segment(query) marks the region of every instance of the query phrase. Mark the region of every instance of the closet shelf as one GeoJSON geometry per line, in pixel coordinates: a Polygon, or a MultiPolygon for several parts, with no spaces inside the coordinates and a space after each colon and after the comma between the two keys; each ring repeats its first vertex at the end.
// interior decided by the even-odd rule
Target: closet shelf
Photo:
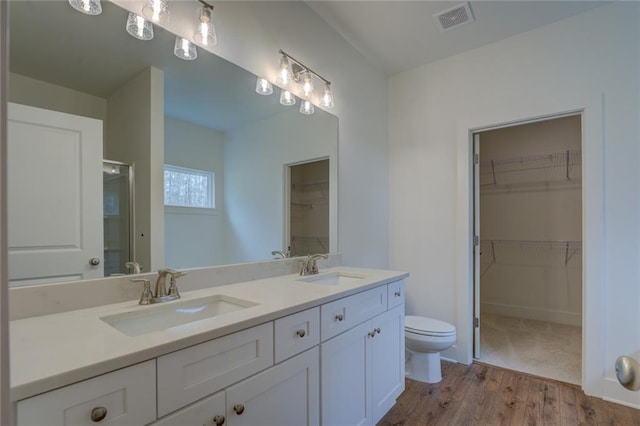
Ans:
{"type": "Polygon", "coordinates": [[[580,149],[574,149],[516,157],[480,161],[480,187],[500,187],[545,182],[563,182],[581,179],[582,154],[580,149]]]}
{"type": "Polygon", "coordinates": [[[532,266],[567,266],[572,259],[580,260],[579,254],[582,249],[582,241],[570,240],[550,240],[546,241],[536,240],[504,240],[496,239],[494,240],[481,240],[480,245],[481,263],[488,264],[502,263],[507,264],[518,264],[532,266]]]}

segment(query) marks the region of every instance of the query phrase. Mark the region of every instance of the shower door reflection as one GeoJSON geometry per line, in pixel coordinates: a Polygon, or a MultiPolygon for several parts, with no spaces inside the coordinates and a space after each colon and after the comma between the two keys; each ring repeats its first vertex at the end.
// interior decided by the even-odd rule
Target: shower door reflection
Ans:
{"type": "Polygon", "coordinates": [[[132,202],[133,174],[133,166],[113,161],[103,160],[103,209],[104,243],[104,273],[106,277],[116,274],[124,274],[128,272],[125,263],[134,260],[131,234],[133,227],[133,206],[132,202]]]}

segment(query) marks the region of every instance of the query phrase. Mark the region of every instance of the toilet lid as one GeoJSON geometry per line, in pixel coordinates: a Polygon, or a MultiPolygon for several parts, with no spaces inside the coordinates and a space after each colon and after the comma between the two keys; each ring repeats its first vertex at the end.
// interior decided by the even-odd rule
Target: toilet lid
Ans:
{"type": "Polygon", "coordinates": [[[453,334],[457,331],[454,326],[446,322],[437,320],[431,318],[418,316],[410,316],[405,316],[405,329],[410,332],[425,335],[444,336],[453,334]]]}

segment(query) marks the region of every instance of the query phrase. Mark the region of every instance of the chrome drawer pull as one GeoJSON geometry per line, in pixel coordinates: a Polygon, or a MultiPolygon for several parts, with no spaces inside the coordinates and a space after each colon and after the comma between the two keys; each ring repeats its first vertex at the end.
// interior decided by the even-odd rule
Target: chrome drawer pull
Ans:
{"type": "Polygon", "coordinates": [[[339,321],[343,321],[344,320],[344,316],[343,314],[339,314],[335,316],[335,320],[339,321]]]}
{"type": "Polygon", "coordinates": [[[241,415],[244,411],[245,408],[244,405],[240,404],[237,404],[233,406],[233,409],[236,414],[241,415]]]}
{"type": "Polygon", "coordinates": [[[394,293],[395,297],[400,297],[401,295],[401,293],[399,289],[398,291],[394,293]]]}
{"type": "Polygon", "coordinates": [[[213,418],[213,422],[214,422],[216,426],[222,426],[225,422],[225,417],[220,415],[218,415],[213,418]]]}
{"type": "Polygon", "coordinates": [[[303,338],[306,334],[305,330],[303,329],[299,329],[301,330],[297,330],[296,334],[301,338],[303,338]]]}
{"type": "Polygon", "coordinates": [[[107,409],[104,407],[96,407],[91,410],[91,418],[92,422],[99,422],[105,419],[107,415],[107,409]]]}

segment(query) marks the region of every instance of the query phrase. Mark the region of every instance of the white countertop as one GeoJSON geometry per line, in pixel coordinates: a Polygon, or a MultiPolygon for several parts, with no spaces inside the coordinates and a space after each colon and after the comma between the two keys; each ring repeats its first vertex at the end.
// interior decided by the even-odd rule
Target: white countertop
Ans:
{"type": "Polygon", "coordinates": [[[407,273],[395,271],[354,268],[340,266],[321,270],[321,275],[339,271],[361,275],[365,277],[355,282],[332,286],[299,282],[300,275],[294,274],[209,288],[182,293],[180,301],[186,301],[214,295],[224,295],[254,302],[259,305],[166,329],[137,336],[129,336],[112,327],[99,318],[109,315],[153,309],[173,303],[140,306],[136,300],[49,315],[10,321],[10,337],[11,399],[15,401],[166,354],[193,345],[269,321],[343,297],[406,277],[407,273]]]}

